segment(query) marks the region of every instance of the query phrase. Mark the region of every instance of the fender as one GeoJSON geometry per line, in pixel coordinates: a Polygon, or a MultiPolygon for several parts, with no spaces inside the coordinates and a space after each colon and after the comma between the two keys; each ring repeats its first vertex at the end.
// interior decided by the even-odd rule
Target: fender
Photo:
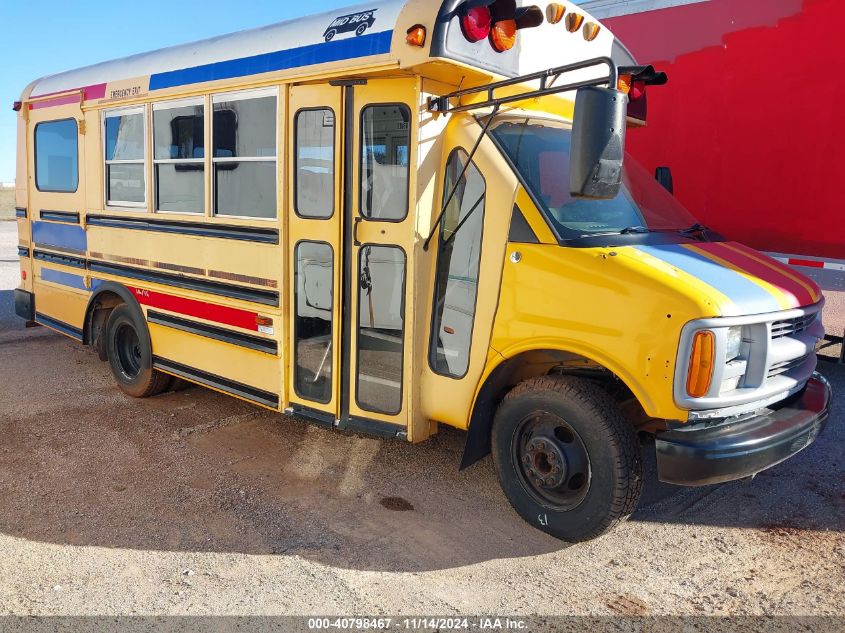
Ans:
{"type": "Polygon", "coordinates": [[[107,293],[117,295],[127,305],[131,307],[136,330],[140,336],[140,343],[143,351],[148,352],[141,357],[146,359],[143,366],[145,370],[152,369],[152,346],[147,323],[140,305],[133,293],[123,285],[112,281],[107,281],[99,284],[89,300],[86,310],[83,328],[83,344],[92,345],[93,341],[91,337],[93,324],[94,308],[98,302],[98,298],[107,293]]]}
{"type": "Polygon", "coordinates": [[[486,370],[473,405],[460,470],[465,469],[487,456],[491,449],[490,440],[494,416],[498,405],[511,387],[525,379],[544,374],[555,365],[567,359],[583,359],[592,362],[625,385],[646,411],[655,411],[655,404],[632,377],[615,370],[616,365],[603,355],[583,349],[577,351],[571,347],[557,344],[547,345],[552,341],[543,340],[530,342],[526,341],[496,357],[496,364],[486,370]],[[547,359],[529,359],[532,354],[547,355],[547,359]]]}

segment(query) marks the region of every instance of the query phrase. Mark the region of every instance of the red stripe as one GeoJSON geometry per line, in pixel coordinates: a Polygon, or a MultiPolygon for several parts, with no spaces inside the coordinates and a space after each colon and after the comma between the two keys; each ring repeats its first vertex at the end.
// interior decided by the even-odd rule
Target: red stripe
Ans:
{"type": "Polygon", "coordinates": [[[43,95],[32,96],[31,98],[41,99],[52,94],[62,94],[63,96],[36,102],[28,104],[31,110],[78,103],[80,102],[80,97],[79,92],[82,91],[82,101],[104,98],[106,91],[106,84],[103,83],[70,90],[62,91],[59,93],[47,93],[43,95]],[[77,94],[64,94],[69,92],[77,94]]]}
{"type": "Polygon", "coordinates": [[[811,279],[807,277],[787,264],[753,249],[743,244],[731,242],[731,245],[755,256],[763,258],[772,266],[782,271],[785,276],[800,276],[804,284],[805,290],[808,285],[812,289],[811,296],[811,301],[815,304],[822,296],[822,292],[818,285],[811,279]]]}
{"type": "Polygon", "coordinates": [[[813,268],[824,268],[824,261],[816,261],[797,259],[789,259],[789,264],[794,265],[813,268]]]}
{"type": "Polygon", "coordinates": [[[138,288],[130,287],[138,301],[143,305],[164,310],[253,331],[258,331],[257,313],[228,307],[215,305],[200,301],[172,296],[138,288]]]}
{"type": "MultiPolygon", "coordinates": [[[[756,277],[780,290],[795,307],[814,304],[816,300],[805,287],[785,274],[746,255],[737,252],[720,243],[696,243],[696,247],[723,259],[747,273],[756,277]]],[[[766,258],[763,254],[743,247],[737,244],[731,243],[731,246],[736,246],[757,257],[766,258]]]]}

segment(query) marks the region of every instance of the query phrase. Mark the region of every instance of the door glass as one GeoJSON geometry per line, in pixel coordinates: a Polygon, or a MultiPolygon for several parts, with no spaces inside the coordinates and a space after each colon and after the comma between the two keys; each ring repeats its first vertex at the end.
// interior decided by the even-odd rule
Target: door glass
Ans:
{"type": "Polygon", "coordinates": [[[334,168],[335,158],[335,118],[332,110],[327,108],[314,110],[302,110],[296,114],[295,152],[296,156],[295,185],[296,197],[295,211],[302,217],[326,219],[332,216],[334,208],[335,178],[334,168]]]}
{"type": "Polygon", "coordinates": [[[294,326],[295,346],[295,391],[301,398],[328,404],[332,394],[332,328],[333,306],[333,252],[329,244],[308,241],[297,244],[295,258],[295,322],[294,326]]]}
{"type": "Polygon", "coordinates": [[[463,149],[453,152],[447,166],[444,184],[444,197],[454,191],[441,223],[440,238],[437,263],[434,317],[430,353],[431,367],[438,373],[455,377],[465,376],[469,366],[469,358],[477,296],[486,186],[482,176],[473,162],[468,166],[461,180],[457,181],[468,158],[463,149]]]}
{"type": "Polygon", "coordinates": [[[359,252],[359,302],[357,348],[357,372],[356,393],[358,405],[363,409],[388,414],[398,414],[402,407],[404,317],[404,299],[406,260],[404,252],[398,247],[375,245],[364,245],[359,252]]]}
{"type": "Polygon", "coordinates": [[[410,111],[407,106],[399,104],[367,106],[362,112],[361,198],[360,203],[361,216],[368,219],[388,221],[400,221],[406,217],[408,209],[410,118],[410,111]]]}

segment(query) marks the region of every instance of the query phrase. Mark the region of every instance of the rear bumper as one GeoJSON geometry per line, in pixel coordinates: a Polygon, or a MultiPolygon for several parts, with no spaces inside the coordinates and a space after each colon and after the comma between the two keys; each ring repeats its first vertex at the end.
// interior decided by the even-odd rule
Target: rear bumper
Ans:
{"type": "Polygon", "coordinates": [[[829,416],[831,399],[830,384],[821,376],[815,373],[803,391],[779,409],[738,422],[686,429],[677,429],[659,433],[656,439],[658,478],[663,482],[691,486],[719,483],[748,477],[788,459],[811,444],[823,429],[829,416]]]}
{"type": "Polygon", "coordinates": [[[34,295],[26,291],[19,289],[15,289],[14,294],[15,311],[17,316],[28,322],[34,321],[35,317],[35,310],[34,295]]]}

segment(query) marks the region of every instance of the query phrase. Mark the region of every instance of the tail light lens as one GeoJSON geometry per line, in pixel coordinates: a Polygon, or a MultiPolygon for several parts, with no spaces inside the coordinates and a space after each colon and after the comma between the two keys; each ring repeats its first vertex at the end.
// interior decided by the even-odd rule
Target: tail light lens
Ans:
{"type": "Polygon", "coordinates": [[[483,6],[468,8],[461,20],[461,24],[464,35],[469,42],[478,42],[488,37],[491,33],[492,21],[492,15],[489,7],[483,6]]]}
{"type": "Polygon", "coordinates": [[[499,52],[504,52],[512,49],[516,44],[517,25],[515,20],[503,20],[495,23],[492,28],[491,35],[492,44],[495,50],[499,52]]]}
{"type": "Polygon", "coordinates": [[[715,357],[715,336],[712,331],[704,330],[696,333],[693,342],[687,378],[687,393],[692,397],[701,398],[708,393],[712,380],[715,357]]]}

